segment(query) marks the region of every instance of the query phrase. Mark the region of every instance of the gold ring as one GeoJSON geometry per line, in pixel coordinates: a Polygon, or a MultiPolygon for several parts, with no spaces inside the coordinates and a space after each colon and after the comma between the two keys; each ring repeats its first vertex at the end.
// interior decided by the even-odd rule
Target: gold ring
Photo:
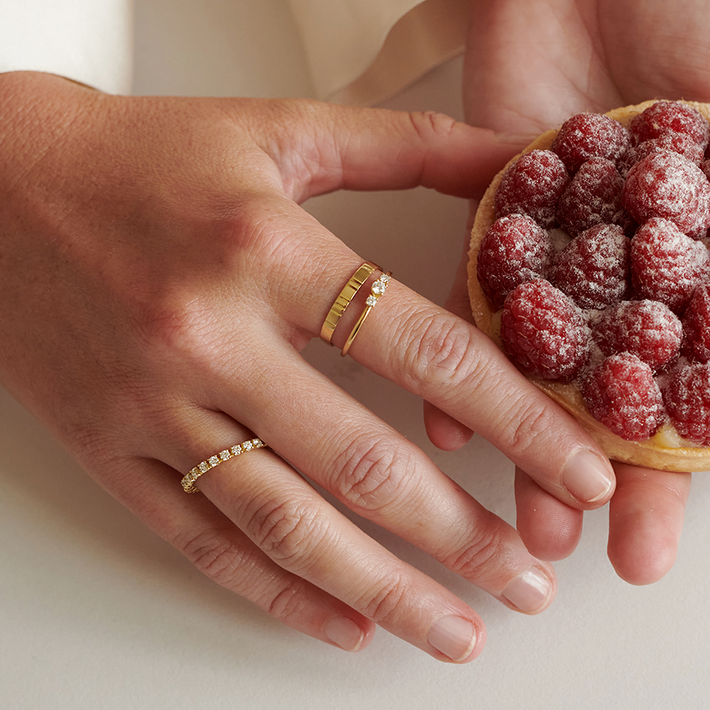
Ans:
{"type": "Polygon", "coordinates": [[[205,473],[222,463],[241,454],[252,450],[266,447],[266,445],[260,438],[253,438],[224,450],[213,456],[203,461],[193,468],[182,478],[181,483],[183,488],[186,493],[194,493],[199,492],[199,488],[195,484],[196,480],[205,473]]]}
{"type": "Polygon", "coordinates": [[[369,314],[375,306],[381,296],[385,293],[387,286],[391,279],[391,272],[387,272],[379,277],[371,286],[371,292],[366,301],[366,307],[358,320],[355,324],[342,349],[341,356],[346,356],[352,344],[369,314]]]}
{"type": "Polygon", "coordinates": [[[333,334],[340,320],[346,309],[360,289],[374,271],[380,268],[372,262],[365,262],[354,273],[340,293],[334,302],[321,328],[320,337],[329,344],[333,345],[332,340],[333,334]]]}

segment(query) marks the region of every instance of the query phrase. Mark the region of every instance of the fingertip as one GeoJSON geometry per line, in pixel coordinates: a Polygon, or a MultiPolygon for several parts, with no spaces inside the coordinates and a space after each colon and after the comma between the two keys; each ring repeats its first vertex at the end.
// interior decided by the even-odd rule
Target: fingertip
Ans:
{"type": "Polygon", "coordinates": [[[474,433],[473,431],[450,416],[430,403],[424,400],[423,409],[425,429],[430,440],[437,448],[446,451],[455,451],[461,448],[470,441],[474,433]]]}
{"type": "Polygon", "coordinates": [[[357,621],[347,616],[336,616],[329,619],[323,626],[323,634],[327,641],[341,649],[353,653],[363,650],[371,643],[375,633],[375,624],[364,618],[357,621]]]}
{"type": "Polygon", "coordinates": [[[608,548],[608,557],[618,576],[626,582],[635,586],[646,586],[660,581],[672,568],[677,558],[677,541],[670,539],[658,539],[653,525],[644,525],[637,522],[631,523],[626,530],[619,530],[616,536],[610,536],[608,548]]]}
{"type": "Polygon", "coordinates": [[[501,594],[502,599],[512,608],[524,614],[533,615],[539,614],[550,606],[556,593],[556,577],[551,566],[541,563],[538,565],[530,568],[510,581],[501,594]]]}
{"type": "Polygon", "coordinates": [[[585,448],[574,451],[564,464],[561,473],[561,482],[567,492],[580,504],[586,508],[595,508],[600,507],[610,500],[615,490],[615,475],[609,460],[590,449],[585,448]]]}
{"type": "Polygon", "coordinates": [[[454,614],[450,614],[439,618],[431,626],[427,634],[427,642],[433,651],[431,655],[443,661],[460,664],[470,662],[479,656],[484,647],[486,634],[485,627],[480,621],[476,621],[454,614]]]}
{"type": "Polygon", "coordinates": [[[567,558],[576,548],[581,537],[583,526],[583,512],[565,504],[544,490],[520,469],[516,469],[515,494],[517,513],[516,526],[523,542],[531,555],[541,560],[555,561],[567,558]]]}

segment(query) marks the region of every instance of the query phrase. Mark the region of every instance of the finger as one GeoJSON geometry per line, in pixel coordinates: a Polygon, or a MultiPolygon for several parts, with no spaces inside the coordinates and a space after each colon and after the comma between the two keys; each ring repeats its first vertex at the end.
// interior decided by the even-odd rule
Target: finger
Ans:
{"type": "MultiPolygon", "coordinates": [[[[614,474],[608,460],[595,442],[573,419],[515,369],[492,341],[471,325],[434,305],[394,280],[369,317],[351,348],[350,355],[374,372],[418,395],[488,440],[537,481],[539,485],[562,501],[576,507],[599,507],[612,496],[614,485],[614,474]]],[[[300,313],[301,322],[312,332],[318,332],[328,305],[317,310],[317,318],[306,310],[300,313]]],[[[361,305],[347,308],[341,332],[336,330],[334,342],[340,346],[361,305]]],[[[332,285],[332,299],[336,297],[346,276],[332,285]]],[[[351,274],[357,267],[356,262],[351,262],[351,274]]]]}
{"type": "Polygon", "coordinates": [[[347,651],[355,652],[366,648],[374,637],[375,624],[341,601],[276,564],[225,516],[216,509],[205,497],[197,495],[188,496],[182,491],[174,470],[159,461],[130,461],[131,476],[118,475],[109,479],[114,487],[112,493],[151,528],[190,560],[198,570],[217,583],[253,603],[276,619],[298,631],[347,651]]]}
{"type": "Polygon", "coordinates": [[[448,194],[464,197],[481,196],[493,177],[521,146],[498,137],[490,130],[471,127],[442,114],[431,112],[408,113],[379,109],[347,107],[303,101],[274,103],[267,130],[264,124],[252,126],[262,147],[276,162],[283,176],[287,194],[300,203],[311,196],[340,189],[363,190],[403,189],[421,185],[448,194]],[[284,134],[296,139],[284,142],[284,134]],[[304,133],[303,127],[309,127],[310,133],[304,133]],[[275,133],[274,126],[282,126],[275,133]]]}
{"type": "MultiPolygon", "coordinates": [[[[294,597],[287,600],[296,624],[309,626],[309,617],[315,617],[315,624],[322,636],[329,630],[321,626],[322,618],[330,612],[308,606],[302,592],[317,588],[355,611],[341,612],[340,617],[355,621],[363,616],[439,659],[460,662],[472,660],[481,652],[485,638],[485,629],[479,616],[450,592],[379,545],[324,500],[309,484],[281,459],[264,448],[226,461],[198,479],[200,490],[247,536],[251,543],[292,580],[294,597]]],[[[210,429],[210,437],[230,434],[215,421],[210,429]]],[[[220,557],[210,564],[217,569],[230,564],[217,550],[220,557]]]]}
{"type": "Polygon", "coordinates": [[[682,529],[685,507],[691,484],[691,474],[654,471],[624,464],[615,464],[618,484],[616,493],[610,504],[610,521],[608,555],[619,576],[631,583],[639,585],[653,583],[661,578],[668,572],[675,562],[682,529]]]}
{"type": "Polygon", "coordinates": [[[583,524],[583,512],[566,505],[545,491],[522,470],[516,468],[515,489],[517,516],[516,527],[529,552],[539,559],[553,561],[566,558],[574,551],[581,537],[583,524]]]}
{"type": "MultiPolygon", "coordinates": [[[[474,433],[471,429],[432,404],[424,401],[424,423],[427,434],[432,443],[442,450],[453,451],[462,447],[470,440],[474,433]]],[[[469,242],[468,236],[463,242],[463,248],[450,293],[443,307],[453,314],[475,325],[472,314],[467,285],[468,277],[467,273],[469,242]]],[[[471,223],[477,206],[477,201],[472,201],[470,212],[471,223]]],[[[470,233],[470,223],[466,234],[470,233]]]]}
{"type": "Polygon", "coordinates": [[[470,441],[474,433],[471,429],[447,414],[431,403],[423,401],[423,416],[426,433],[431,442],[438,448],[445,451],[455,451],[461,448],[470,441]]]}
{"type": "Polygon", "coordinates": [[[451,569],[518,611],[537,613],[547,607],[554,597],[554,572],[530,555],[512,527],[486,510],[438,469],[423,452],[349,396],[274,339],[270,346],[262,342],[262,354],[272,364],[268,379],[252,377],[253,386],[235,403],[221,391],[212,392],[213,399],[226,413],[242,412],[249,427],[260,433],[299,470],[334,495],[356,513],[391,531],[431,555],[451,569]]]}

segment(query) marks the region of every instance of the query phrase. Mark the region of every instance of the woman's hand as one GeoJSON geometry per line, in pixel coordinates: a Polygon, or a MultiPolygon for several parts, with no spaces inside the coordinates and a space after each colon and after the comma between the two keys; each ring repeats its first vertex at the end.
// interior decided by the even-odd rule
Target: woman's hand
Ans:
{"type": "MultiPolygon", "coordinates": [[[[476,196],[512,151],[489,132],[457,124],[444,116],[347,109],[310,102],[113,97],[46,74],[0,75],[0,267],[3,317],[0,321],[0,374],[8,389],[46,423],[97,481],[207,574],[296,629],[351,651],[367,646],[376,623],[441,660],[468,661],[481,652],[486,631],[475,612],[441,585],[394,557],[326,502],[308,480],[317,483],[354,511],[400,535],[514,609],[533,614],[546,608],[555,594],[554,572],[528,552],[514,529],[485,510],[441,472],[421,451],[310,367],[298,353],[320,328],[338,293],[363,260],[297,206],[309,196],[333,190],[404,188],[421,184],[464,197],[476,196]],[[179,479],[196,464],[255,435],[271,446],[231,458],[198,480],[203,495],[185,496],[179,479]]],[[[369,368],[420,395],[482,433],[532,476],[537,484],[577,510],[603,504],[612,495],[613,471],[588,436],[514,370],[478,330],[393,281],[352,345],[351,355],[369,368]]],[[[361,311],[368,286],[346,312],[333,340],[340,347],[361,311]]]]}
{"type": "MultiPolygon", "coordinates": [[[[700,0],[672,3],[656,0],[488,0],[472,2],[472,20],[464,70],[464,103],[468,123],[516,134],[536,134],[562,123],[568,117],[581,111],[604,111],[654,98],[710,100],[710,74],[706,71],[710,60],[710,6],[700,0]]],[[[664,575],[675,562],[691,475],[653,471],[616,464],[617,488],[610,507],[609,557],[621,577],[635,584],[651,583],[664,575]]],[[[517,472],[518,529],[532,553],[550,561],[571,554],[581,534],[582,513],[560,503],[526,475],[524,465],[517,472]]],[[[441,445],[450,448],[466,438],[466,429],[429,407],[427,425],[441,445]]],[[[469,312],[461,306],[462,283],[460,279],[451,296],[450,308],[461,315],[469,312]]]]}

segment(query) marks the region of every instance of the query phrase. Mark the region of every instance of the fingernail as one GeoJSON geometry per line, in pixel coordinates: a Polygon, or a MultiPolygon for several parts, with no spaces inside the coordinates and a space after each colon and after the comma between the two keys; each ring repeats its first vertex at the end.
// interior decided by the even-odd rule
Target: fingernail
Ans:
{"type": "Polygon", "coordinates": [[[364,634],[358,625],[353,621],[346,617],[335,617],[327,622],[323,628],[323,632],[328,639],[344,650],[352,652],[358,651],[362,642],[364,634]]]}
{"type": "Polygon", "coordinates": [[[573,455],[566,463],[562,473],[562,482],[567,491],[580,502],[593,503],[607,496],[614,484],[613,474],[608,463],[589,450],[583,450],[573,455]]]}
{"type": "Polygon", "coordinates": [[[502,597],[520,611],[526,613],[534,613],[541,610],[547,602],[552,590],[552,584],[550,579],[539,570],[531,569],[511,581],[502,592],[502,597]]]}
{"type": "Polygon", "coordinates": [[[469,621],[461,617],[449,615],[438,619],[430,628],[426,639],[430,645],[453,661],[461,661],[469,656],[476,642],[476,631],[474,625],[469,621]]]}

